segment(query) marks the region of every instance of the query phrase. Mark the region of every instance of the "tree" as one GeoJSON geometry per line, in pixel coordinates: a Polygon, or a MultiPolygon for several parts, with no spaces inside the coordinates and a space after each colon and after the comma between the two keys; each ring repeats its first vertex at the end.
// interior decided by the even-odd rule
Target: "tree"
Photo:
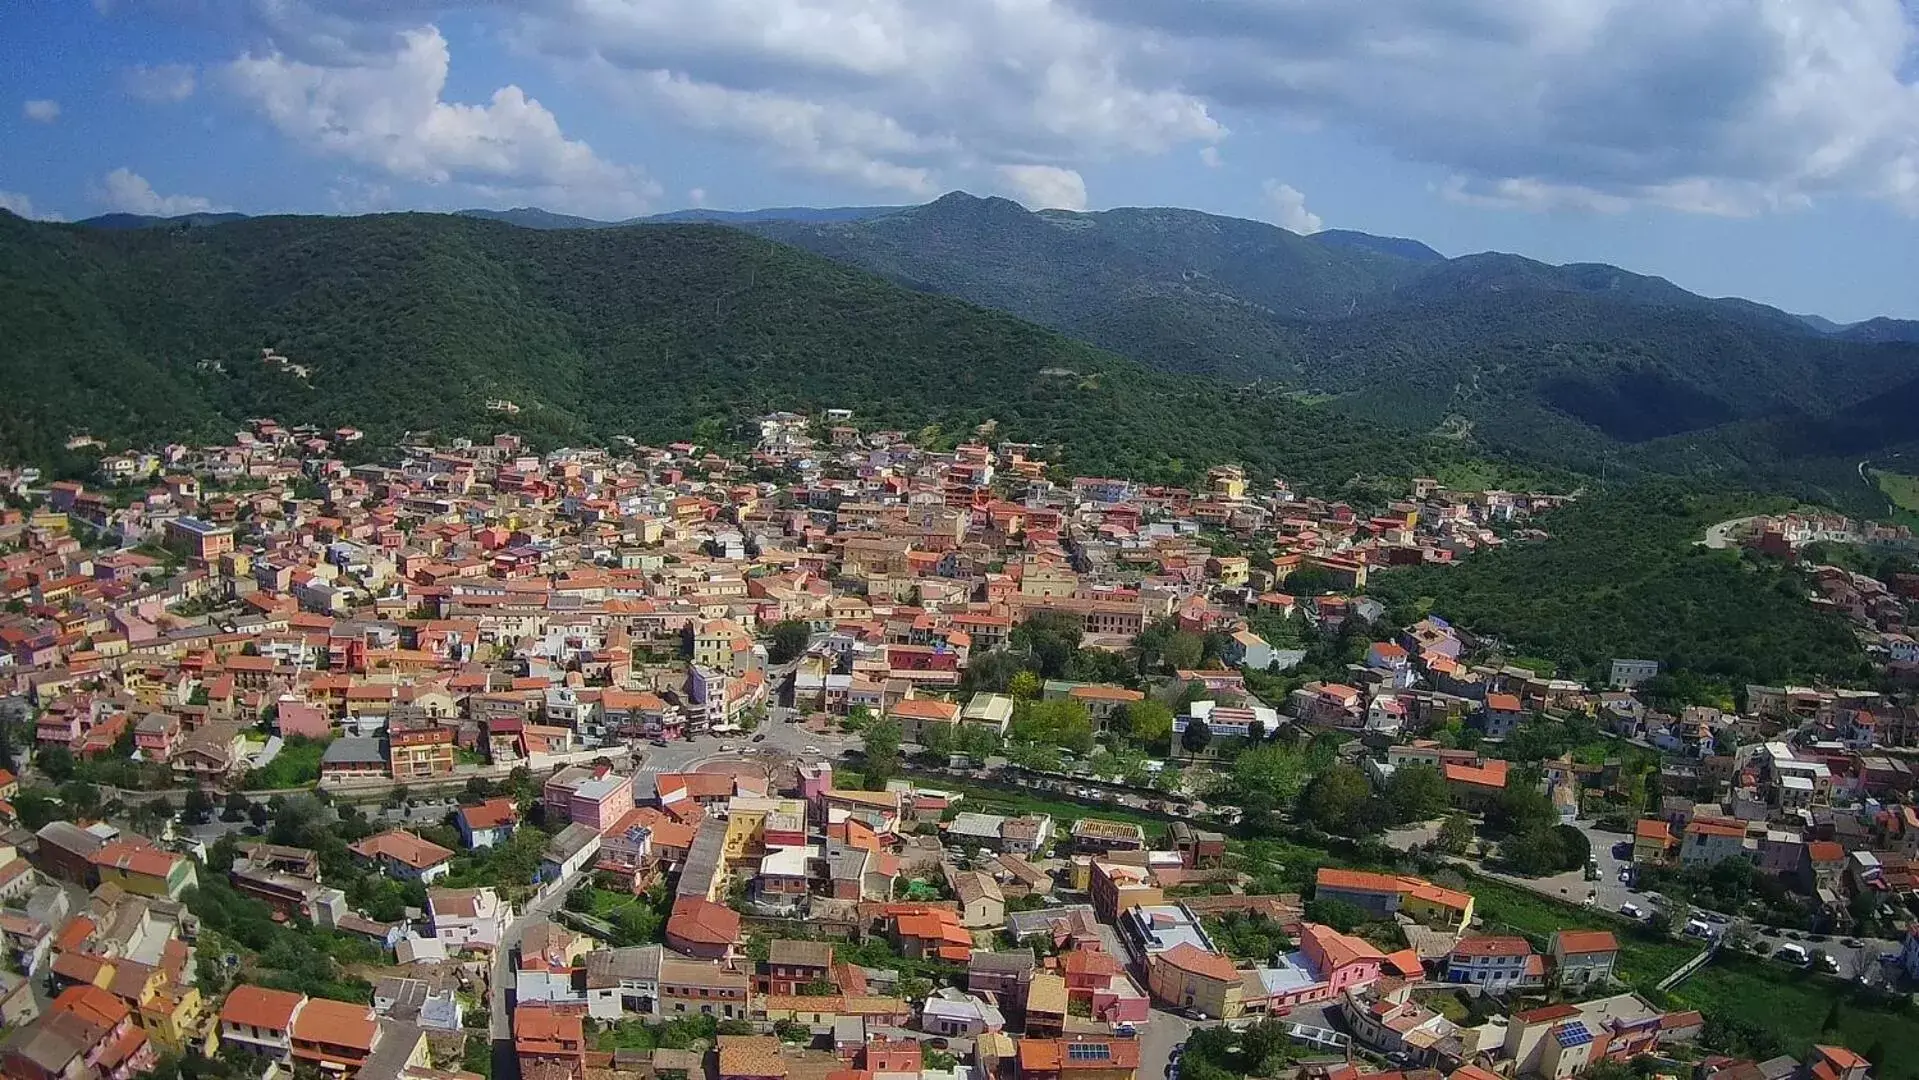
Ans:
{"type": "Polygon", "coordinates": [[[212,800],[199,786],[195,785],[189,789],[184,798],[182,815],[185,823],[191,825],[206,824],[211,818],[213,810],[212,800]]]}
{"type": "Polygon", "coordinates": [[[1017,700],[1034,700],[1040,697],[1043,687],[1041,678],[1033,671],[1022,669],[1012,674],[1006,685],[1007,692],[1017,700]]]}
{"type": "Polygon", "coordinates": [[[872,790],[882,790],[888,781],[898,774],[901,762],[900,747],[902,735],[899,723],[889,717],[871,722],[864,731],[864,777],[867,787],[872,790]]]}
{"type": "Polygon", "coordinates": [[[1367,831],[1370,815],[1364,812],[1371,795],[1370,787],[1364,774],[1354,766],[1341,764],[1328,769],[1305,786],[1301,800],[1301,810],[1308,820],[1324,831],[1359,836],[1367,831]]]}
{"type": "Polygon", "coordinates": [[[1487,815],[1487,824],[1503,833],[1516,834],[1546,829],[1558,823],[1559,817],[1557,809],[1546,795],[1522,777],[1515,775],[1510,777],[1507,785],[1493,802],[1487,815]]]}
{"type": "Polygon", "coordinates": [[[1082,625],[1078,618],[1067,613],[1042,610],[1035,612],[1010,632],[1009,641],[1013,647],[1031,654],[1036,662],[1041,676],[1058,679],[1066,674],[1068,666],[1078,651],[1083,635],[1082,625]]]}
{"type": "Polygon", "coordinates": [[[1306,902],[1304,910],[1307,921],[1327,925],[1343,933],[1348,933],[1369,920],[1370,916],[1365,910],[1347,901],[1332,899],[1314,899],[1306,902]]]}
{"type": "Polygon", "coordinates": [[[768,660],[774,664],[785,664],[797,658],[806,650],[811,638],[811,627],[806,621],[790,619],[776,623],[770,630],[771,640],[768,651],[768,660]]]}
{"type": "Polygon", "coordinates": [[[1094,737],[1090,714],[1082,702],[1068,697],[1049,701],[1022,701],[1017,703],[1008,730],[1008,737],[1016,741],[1056,746],[1084,754],[1092,748],[1094,737]]]}
{"type": "Polygon", "coordinates": [[[1163,664],[1169,671],[1190,670],[1198,667],[1204,655],[1205,640],[1202,635],[1189,631],[1177,631],[1163,643],[1161,654],[1163,664]]]}
{"type": "Polygon", "coordinates": [[[76,819],[95,817],[101,808],[101,798],[99,790],[95,785],[83,780],[70,780],[59,787],[59,798],[69,816],[76,819]]]}
{"type": "Polygon", "coordinates": [[[1311,777],[1304,755],[1292,746],[1269,742],[1242,751],[1234,762],[1231,775],[1231,787],[1242,799],[1254,792],[1262,793],[1281,805],[1290,805],[1305,787],[1311,777]]]}
{"type": "Polygon", "coordinates": [[[227,794],[220,820],[228,822],[238,822],[246,819],[251,804],[245,796],[237,791],[227,794]]]}
{"type": "Polygon", "coordinates": [[[249,821],[257,828],[265,829],[269,821],[269,813],[266,807],[258,803],[254,803],[251,807],[249,813],[249,821]]]}
{"type": "Polygon", "coordinates": [[[75,760],[70,750],[60,746],[51,746],[40,751],[34,756],[33,763],[38,770],[49,778],[57,782],[62,782],[72,777],[75,770],[75,760]]]}
{"type": "Polygon", "coordinates": [[[1439,850],[1450,854],[1459,855],[1469,850],[1475,837],[1475,831],[1471,821],[1465,814],[1455,813],[1447,816],[1441,824],[1435,843],[1439,850]]]}
{"type": "Polygon", "coordinates": [[[1209,727],[1204,720],[1196,717],[1190,719],[1181,735],[1181,745],[1189,755],[1197,755],[1203,752],[1211,742],[1212,734],[1209,727]]]}
{"type": "Polygon", "coordinates": [[[1552,828],[1532,828],[1527,831],[1507,836],[1500,844],[1500,855],[1503,862],[1515,872],[1527,875],[1542,875],[1556,872],[1564,868],[1565,851],[1559,837],[1552,828]]]}
{"type": "Polygon", "coordinates": [[[1438,769],[1428,765],[1415,763],[1402,766],[1395,770],[1385,785],[1385,797],[1397,821],[1404,822],[1425,821],[1444,813],[1449,805],[1449,795],[1443,775],[1438,769]]]}

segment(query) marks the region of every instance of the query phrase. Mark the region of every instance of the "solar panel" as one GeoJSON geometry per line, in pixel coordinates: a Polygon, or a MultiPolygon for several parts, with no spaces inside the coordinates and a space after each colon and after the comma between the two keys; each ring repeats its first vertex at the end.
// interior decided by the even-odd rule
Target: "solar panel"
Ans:
{"type": "Polygon", "coordinates": [[[1594,1036],[1582,1023],[1570,1023],[1560,1026],[1555,1032],[1555,1037],[1561,1048],[1571,1048],[1585,1045],[1594,1041],[1594,1036]]]}
{"type": "Polygon", "coordinates": [[[1111,1049],[1109,1045],[1102,1043],[1074,1043],[1067,1046],[1069,1060],[1085,1061],[1106,1060],[1111,1058],[1111,1049]]]}

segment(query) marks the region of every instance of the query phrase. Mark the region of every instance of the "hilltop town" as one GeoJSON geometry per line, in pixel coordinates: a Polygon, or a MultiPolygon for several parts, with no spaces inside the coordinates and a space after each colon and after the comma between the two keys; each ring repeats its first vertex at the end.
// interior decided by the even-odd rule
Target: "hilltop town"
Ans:
{"type": "Polygon", "coordinates": [[[1369,594],[1378,579],[1542,541],[1575,493],[1458,488],[1424,477],[1368,501],[1336,498],[1223,464],[1189,488],[1057,473],[1045,446],[868,428],[848,410],[764,415],[731,445],[531,450],[513,435],[372,449],[359,433],[254,421],[228,445],[107,453],[85,479],[0,470],[0,813],[1,1071],[18,1080],[233,1077],[819,1080],[1184,1080],[1675,1076],[1720,1080],[1919,1077],[1919,1031],[1904,1003],[1919,974],[1919,807],[1913,796],[1919,708],[1893,688],[1919,664],[1908,629],[1919,576],[1840,554],[1910,544],[1910,532],[1792,513],[1744,520],[1717,540],[1804,569],[1819,605],[1848,619],[1885,682],[1874,686],[1744,685],[1720,706],[1678,702],[1661,659],[1612,656],[1590,674],[1528,662],[1483,629],[1369,594]]]}

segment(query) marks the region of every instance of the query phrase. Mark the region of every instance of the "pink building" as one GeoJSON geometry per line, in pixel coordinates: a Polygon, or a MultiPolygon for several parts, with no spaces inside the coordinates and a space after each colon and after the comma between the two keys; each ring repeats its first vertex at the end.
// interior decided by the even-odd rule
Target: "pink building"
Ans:
{"type": "Polygon", "coordinates": [[[634,809],[633,777],[619,775],[606,766],[565,768],[549,778],[543,789],[543,799],[549,818],[588,826],[603,835],[614,830],[623,818],[634,809]]]}

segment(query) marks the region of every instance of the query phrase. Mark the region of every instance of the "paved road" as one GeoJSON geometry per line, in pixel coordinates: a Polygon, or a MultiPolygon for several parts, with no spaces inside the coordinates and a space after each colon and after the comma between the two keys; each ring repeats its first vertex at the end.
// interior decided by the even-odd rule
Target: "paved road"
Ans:
{"type": "Polygon", "coordinates": [[[1140,1061],[1137,1074],[1139,1080],[1165,1080],[1173,1047],[1184,1042],[1190,1032],[1199,1025],[1178,1014],[1154,1007],[1140,1034],[1140,1061]]]}
{"type": "Polygon", "coordinates": [[[1734,546],[1732,534],[1755,519],[1750,516],[1730,520],[1711,526],[1706,532],[1704,539],[1699,543],[1703,546],[1712,549],[1724,549],[1734,546]]]}
{"type": "MultiPolygon", "coordinates": [[[[1600,866],[1600,880],[1588,882],[1579,870],[1534,879],[1500,873],[1476,864],[1474,868],[1487,876],[1562,900],[1583,904],[1589,894],[1595,894],[1592,907],[1617,914],[1623,904],[1632,903],[1648,917],[1657,909],[1657,902],[1630,882],[1619,881],[1620,870],[1630,868],[1630,857],[1620,858],[1613,854],[1613,846],[1629,838],[1624,834],[1600,830],[1585,820],[1573,824],[1586,835],[1600,866]]],[[[1825,950],[1838,964],[1837,976],[1850,979],[1878,974],[1880,955],[1900,949],[1899,943],[1865,938],[1857,948],[1842,944],[1844,935],[1837,935],[1824,942],[1805,942],[1803,932],[1799,942],[1809,950],[1825,950]]],[[[1404,849],[1413,845],[1421,833],[1417,830],[1396,830],[1386,835],[1389,844],[1404,849]]],[[[1771,946],[1770,953],[1790,939],[1781,934],[1759,935],[1771,946]]],[[[1759,924],[1733,919],[1726,913],[1717,913],[1727,917],[1717,925],[1723,927],[1743,923],[1758,931],[1759,924]]],[[[1708,909],[1694,908],[1696,912],[1707,913],[1708,909]]]]}

